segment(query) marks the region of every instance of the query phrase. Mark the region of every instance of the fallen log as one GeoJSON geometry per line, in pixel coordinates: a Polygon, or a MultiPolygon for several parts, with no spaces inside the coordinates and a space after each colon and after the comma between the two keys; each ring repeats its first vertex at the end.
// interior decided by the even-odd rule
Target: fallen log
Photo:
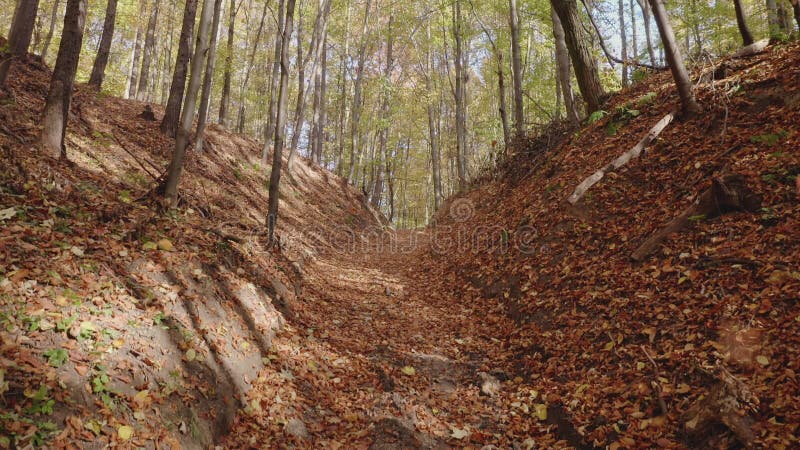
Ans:
{"type": "Polygon", "coordinates": [[[632,253],[631,258],[635,261],[641,261],[651,253],[670,235],[681,230],[689,224],[694,218],[703,219],[713,218],[730,211],[742,211],[755,212],[761,208],[761,199],[746,186],[744,177],[739,174],[726,174],[713,179],[712,186],[700,195],[690,207],[660,230],[651,235],[643,244],[632,253]]]}
{"type": "Polygon", "coordinates": [[[573,205],[581,199],[591,187],[601,180],[608,172],[618,169],[634,159],[638,158],[644,151],[674,119],[675,112],[671,112],[665,116],[649,131],[647,135],[632,148],[621,155],[611,162],[588,177],[576,187],[572,195],[568,198],[568,202],[573,205]]]}
{"type": "Polygon", "coordinates": [[[743,47],[737,51],[732,55],[732,58],[739,58],[751,56],[763,52],[769,44],[769,39],[764,39],[743,47]]]}
{"type": "Polygon", "coordinates": [[[711,431],[715,425],[722,425],[732,432],[736,439],[747,448],[754,447],[755,435],[751,429],[752,419],[747,411],[757,411],[759,401],[744,383],[731,374],[728,370],[721,366],[716,368],[712,374],[717,380],[710,392],[687,410],[683,417],[684,429],[694,446],[701,447],[710,439],[715,437],[711,431]]]}

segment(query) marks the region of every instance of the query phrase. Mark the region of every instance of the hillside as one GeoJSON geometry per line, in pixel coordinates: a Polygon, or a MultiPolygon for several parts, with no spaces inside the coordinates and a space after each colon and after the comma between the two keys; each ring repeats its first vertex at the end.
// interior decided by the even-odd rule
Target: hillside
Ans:
{"type": "Polygon", "coordinates": [[[700,83],[697,94],[707,113],[673,122],[640,158],[607,175],[573,206],[565,201],[580,182],[636,143],[679,102],[668,73],[657,73],[608,100],[609,114],[581,129],[534,139],[511,154],[505,171],[445,203],[431,229],[392,231],[347,182],[301,158],[282,186],[278,249],[268,249],[263,231],[269,169],[260,161],[261,144],[212,125],[204,154],[189,152],[178,209],[161,214],[153,188],[168,162],[173,142],[159,134],[158,123],[141,116],[145,103],[106,97],[80,85],[73,100],[67,144],[69,163],[39,159],[36,142],[49,71],[39,59],[14,65],[9,90],[0,97],[1,202],[0,343],[0,447],[50,446],[54,447],[235,448],[739,448],[744,440],[758,448],[792,448],[798,442],[800,347],[800,188],[797,183],[800,166],[800,44],[785,44],[749,58],[719,60],[714,81],[700,83]],[[690,216],[689,224],[638,264],[630,255],[727,172],[739,174],[761,202],[757,210],[690,216]],[[684,431],[701,399],[734,398],[730,412],[695,434],[684,431]]]}

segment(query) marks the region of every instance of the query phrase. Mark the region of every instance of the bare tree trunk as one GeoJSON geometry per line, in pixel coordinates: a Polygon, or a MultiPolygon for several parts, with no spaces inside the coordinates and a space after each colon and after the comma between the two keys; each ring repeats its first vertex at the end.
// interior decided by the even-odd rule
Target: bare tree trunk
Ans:
{"type": "Polygon", "coordinates": [[[592,112],[601,109],[603,98],[605,94],[601,84],[595,59],[587,42],[588,38],[580,20],[575,0],[551,0],[552,5],[560,20],[565,34],[565,40],[581,93],[587,105],[588,111],[592,112]]]}
{"type": "Polygon", "coordinates": [[[275,54],[270,81],[269,93],[270,101],[264,140],[264,147],[262,151],[262,159],[266,162],[269,148],[269,144],[274,138],[274,129],[276,118],[278,103],[278,95],[281,57],[282,53],[283,37],[283,33],[282,28],[284,24],[282,18],[285,14],[285,4],[286,0],[280,0],[278,11],[278,29],[276,34],[274,48],[275,54]]]}
{"type": "Polygon", "coordinates": [[[508,119],[507,104],[506,97],[505,78],[503,58],[503,54],[499,49],[495,48],[498,68],[497,72],[498,78],[499,111],[503,132],[504,145],[508,145],[510,141],[510,129],[508,119]]]}
{"type": "Polygon", "coordinates": [[[776,0],[766,0],[766,6],[770,38],[778,37],[781,33],[781,26],[778,15],[778,9],[776,0]]]}
{"type": "Polygon", "coordinates": [[[259,44],[265,21],[266,15],[268,10],[269,2],[265,2],[261,17],[249,59],[245,71],[245,77],[240,90],[240,104],[236,129],[238,133],[243,133],[246,119],[245,115],[246,109],[246,100],[245,96],[247,91],[247,87],[255,61],[255,57],[259,44]]]}
{"type": "MultiPolygon", "coordinates": [[[[140,74],[139,70],[142,47],[142,29],[140,25],[137,25],[136,33],[135,37],[133,57],[129,80],[128,98],[136,98],[140,74]]],[[[145,15],[146,7],[145,0],[139,0],[139,16],[145,15]]]]}
{"type": "Polygon", "coordinates": [[[798,27],[800,30],[800,0],[790,0],[793,8],[793,14],[798,27]]]}
{"type": "Polygon", "coordinates": [[[7,46],[8,50],[0,63],[0,87],[4,86],[11,65],[14,59],[26,57],[31,40],[36,19],[39,0],[23,0],[18,2],[14,12],[11,28],[9,32],[7,46]]]}
{"type": "Polygon", "coordinates": [[[184,95],[186,80],[188,73],[188,65],[192,54],[191,46],[193,38],[195,21],[198,3],[198,0],[186,0],[177,56],[172,78],[169,96],[160,128],[162,132],[171,137],[176,135],[179,123],[184,95]]]}
{"type": "Polygon", "coordinates": [[[652,43],[651,28],[651,24],[650,19],[651,13],[650,6],[647,0],[637,0],[638,3],[642,11],[643,23],[645,32],[646,44],[651,64],[655,65],[657,60],[655,54],[654,48],[652,43]]]}
{"type": "MultiPolygon", "coordinates": [[[[382,122],[380,132],[378,153],[381,158],[385,157],[387,150],[390,121],[390,93],[385,91],[381,107],[381,112],[382,122]]],[[[394,16],[390,15],[387,27],[387,37],[386,66],[384,74],[385,82],[391,85],[391,76],[393,69],[394,60],[393,51],[393,41],[394,37],[392,28],[394,20],[394,16]]],[[[384,168],[382,163],[377,167],[376,179],[371,198],[373,207],[379,208],[384,186],[383,180],[384,168]]]]}
{"type": "Polygon", "coordinates": [[[214,6],[214,0],[203,0],[200,21],[198,27],[194,56],[191,62],[191,74],[182,110],[180,126],[178,130],[172,159],[167,171],[167,178],[164,190],[164,195],[167,206],[173,208],[177,206],[177,189],[181,174],[186,150],[190,142],[190,137],[196,109],[198,93],[202,83],[204,63],[208,52],[210,35],[209,29],[213,18],[214,6]]]}
{"type": "MultiPolygon", "coordinates": [[[[620,31],[621,47],[621,59],[624,61],[628,61],[626,30],[625,17],[625,0],[618,0],[618,10],[620,31]]],[[[622,62],[622,84],[623,88],[628,86],[629,82],[628,73],[629,68],[627,62],[622,62]]]]}
{"type": "Polygon", "coordinates": [[[665,8],[662,0],[648,0],[650,2],[663,44],[667,59],[681,99],[684,114],[690,115],[701,112],[702,108],[695,100],[692,88],[692,84],[685,66],[680,52],[675,41],[675,36],[665,8]]]}
{"type": "Polygon", "coordinates": [[[347,108],[346,95],[348,90],[347,85],[347,61],[349,57],[349,51],[350,35],[349,30],[351,14],[350,1],[346,0],[346,16],[344,34],[344,41],[340,64],[340,75],[339,73],[340,86],[339,115],[337,136],[338,144],[336,163],[336,172],[341,178],[344,174],[344,164],[346,141],[346,121],[348,116],[347,108]]]}
{"type": "Polygon", "coordinates": [[[270,245],[274,243],[275,228],[277,224],[279,202],[280,182],[282,166],[282,156],[285,138],[285,133],[289,69],[290,62],[288,52],[289,42],[292,33],[295,4],[295,0],[287,0],[286,5],[285,21],[282,17],[283,26],[279,27],[282,35],[281,44],[280,66],[281,71],[278,95],[278,100],[273,149],[273,158],[269,188],[267,221],[268,239],[270,245]]]}
{"type": "Polygon", "coordinates": [[[49,48],[54,32],[59,10],[60,0],[55,0],[52,7],[49,28],[48,32],[44,40],[41,53],[42,60],[46,60],[49,48]]]}
{"type": "Polygon", "coordinates": [[[99,90],[102,86],[106,66],[108,61],[115,28],[117,0],[108,0],[102,35],[98,51],[93,66],[92,72],[90,77],[89,84],[95,87],[99,90]]]}
{"type": "Polygon", "coordinates": [[[322,43],[321,58],[321,64],[319,65],[314,78],[314,90],[312,126],[309,138],[311,159],[318,165],[322,165],[323,143],[323,137],[325,128],[326,112],[326,90],[327,56],[327,32],[326,32],[322,43]]]}
{"type": "Polygon", "coordinates": [[[515,131],[517,136],[522,136],[525,132],[524,102],[522,82],[522,71],[521,56],[519,38],[519,21],[517,0],[509,0],[510,18],[509,22],[511,34],[512,60],[513,87],[514,95],[514,107],[515,131]]]}
{"type": "Polygon", "coordinates": [[[751,45],[755,42],[751,34],[747,25],[742,5],[741,0],[733,0],[736,16],[737,25],[743,41],[743,46],[751,45]]]}
{"type": "Polygon", "coordinates": [[[575,101],[571,83],[571,77],[570,60],[568,50],[566,46],[564,31],[559,18],[554,9],[551,8],[551,15],[553,22],[553,26],[558,74],[558,81],[561,87],[561,92],[563,97],[568,120],[575,126],[580,122],[580,115],[575,101]]]}
{"type": "Polygon", "coordinates": [[[66,10],[60,45],[56,62],[53,72],[42,119],[42,125],[41,140],[44,152],[54,158],[66,157],[66,149],[64,144],[73,87],[83,40],[83,32],[85,23],[87,8],[86,0],[68,0],[66,10]]]}
{"type": "Polygon", "coordinates": [[[228,127],[229,123],[228,113],[229,111],[232,76],[232,71],[233,43],[235,36],[235,26],[237,11],[236,0],[230,0],[229,10],[229,19],[227,33],[227,50],[225,62],[225,69],[223,79],[223,85],[220,103],[218,124],[228,127]]]}
{"type": "Polygon", "coordinates": [[[151,62],[154,56],[155,42],[155,31],[158,18],[159,8],[159,0],[154,0],[150,17],[147,27],[143,52],[139,83],[137,91],[137,99],[141,101],[146,101],[150,99],[149,90],[150,85],[149,81],[151,76],[150,71],[151,62]]]}
{"type": "Polygon", "coordinates": [[[203,151],[204,141],[204,133],[207,122],[211,96],[211,91],[215,65],[216,61],[216,55],[222,0],[215,0],[214,12],[211,29],[211,39],[205,71],[198,117],[198,122],[195,140],[196,140],[196,151],[199,153],[203,151]]]}
{"type": "Polygon", "coordinates": [[[454,55],[455,69],[455,90],[454,94],[456,107],[456,136],[457,140],[456,153],[456,157],[458,184],[459,191],[465,189],[467,180],[466,177],[465,157],[466,147],[466,117],[465,94],[466,71],[463,65],[463,40],[461,6],[461,0],[455,0],[453,4],[452,11],[453,32],[455,43],[455,51],[454,55]]]}
{"type": "Polygon", "coordinates": [[[365,13],[362,29],[361,40],[359,48],[358,63],[356,70],[356,76],[354,84],[354,94],[351,118],[351,133],[350,137],[351,157],[351,161],[347,179],[354,182],[354,178],[357,164],[360,157],[357,155],[361,152],[358,147],[359,143],[359,135],[360,117],[362,105],[362,87],[364,67],[366,62],[367,34],[372,0],[366,0],[365,13]]]}
{"type": "Polygon", "coordinates": [[[632,39],[631,37],[632,45],[632,51],[633,53],[632,58],[637,61],[639,60],[638,39],[637,24],[636,20],[635,7],[635,0],[629,0],[629,9],[631,20],[632,39]]]}

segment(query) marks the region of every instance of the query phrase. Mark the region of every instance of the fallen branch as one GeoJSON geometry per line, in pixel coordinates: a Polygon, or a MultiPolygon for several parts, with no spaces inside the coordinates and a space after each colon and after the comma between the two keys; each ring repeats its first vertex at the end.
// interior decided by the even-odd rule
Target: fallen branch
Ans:
{"type": "Polygon", "coordinates": [[[634,159],[638,158],[644,151],[672,121],[676,112],[671,112],[665,116],[649,131],[647,135],[632,148],[621,155],[613,161],[590,176],[577,186],[572,195],[568,198],[568,202],[573,205],[579,201],[591,187],[601,180],[608,172],[618,169],[634,159]]]}
{"type": "Polygon", "coordinates": [[[647,351],[643,345],[639,346],[653,367],[653,377],[650,381],[652,388],[656,394],[657,400],[662,413],[665,415],[669,413],[666,403],[662,395],[663,390],[658,380],[661,376],[660,371],[658,365],[655,361],[647,351]]]}
{"type": "Polygon", "coordinates": [[[631,257],[634,261],[641,261],[651,253],[671,234],[679,231],[689,224],[694,218],[705,219],[715,217],[730,211],[744,211],[755,212],[761,207],[761,199],[747,187],[743,176],[738,174],[728,174],[713,179],[712,186],[700,195],[690,207],[663,228],[652,235],[638,248],[634,251],[631,257]]]}
{"type": "Polygon", "coordinates": [[[743,47],[737,51],[732,55],[732,58],[739,58],[746,57],[758,54],[764,51],[769,44],[769,39],[765,39],[756,42],[747,46],[743,47]]]}

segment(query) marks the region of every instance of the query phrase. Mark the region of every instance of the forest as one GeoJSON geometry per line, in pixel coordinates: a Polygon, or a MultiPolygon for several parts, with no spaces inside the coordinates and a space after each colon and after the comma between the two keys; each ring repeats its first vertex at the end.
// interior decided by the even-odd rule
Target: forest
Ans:
{"type": "Polygon", "coordinates": [[[0,0],[0,346],[0,448],[525,448],[796,448],[800,438],[800,267],[800,0],[38,0],[0,0]]]}

